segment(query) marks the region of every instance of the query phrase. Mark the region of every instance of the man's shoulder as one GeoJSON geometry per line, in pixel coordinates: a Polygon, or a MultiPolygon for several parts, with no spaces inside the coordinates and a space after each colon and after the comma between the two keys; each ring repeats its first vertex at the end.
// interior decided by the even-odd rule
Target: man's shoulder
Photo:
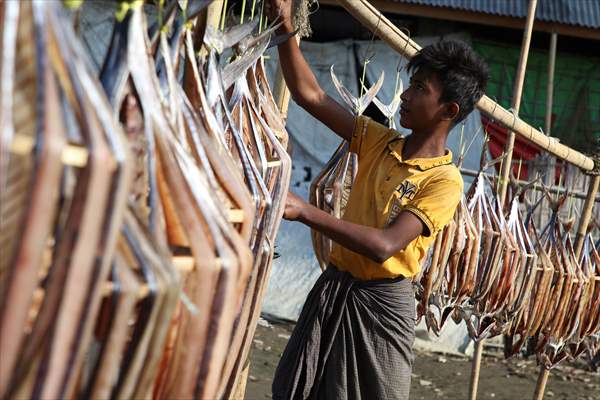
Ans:
{"type": "Polygon", "coordinates": [[[404,135],[398,131],[387,126],[375,120],[368,116],[362,115],[356,117],[356,124],[358,124],[364,128],[366,132],[376,132],[380,134],[386,134],[389,136],[388,140],[392,141],[394,140],[403,139],[404,135]]]}
{"type": "Polygon", "coordinates": [[[454,163],[449,163],[438,167],[431,170],[432,175],[430,179],[432,183],[438,183],[455,184],[462,189],[464,184],[462,176],[458,167],[454,163]]]}

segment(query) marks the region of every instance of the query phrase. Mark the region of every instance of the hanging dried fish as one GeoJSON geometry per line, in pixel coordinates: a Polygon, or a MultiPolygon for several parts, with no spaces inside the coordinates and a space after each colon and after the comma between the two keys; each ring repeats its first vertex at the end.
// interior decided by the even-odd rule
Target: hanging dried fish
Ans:
{"type": "Polygon", "coordinates": [[[2,71],[2,107],[1,111],[2,137],[0,211],[2,226],[0,233],[0,299],[1,303],[0,344],[0,397],[5,397],[21,344],[24,339],[28,313],[34,294],[58,205],[58,190],[62,169],[61,157],[66,141],[60,122],[55,116],[59,114],[56,83],[46,66],[47,60],[45,53],[40,54],[35,52],[35,41],[41,38],[34,33],[32,3],[11,2],[4,5],[2,71]],[[24,149],[23,154],[10,154],[14,141],[38,143],[36,151],[24,149]],[[38,108],[32,105],[32,101],[44,105],[38,108]]]}
{"type": "Polygon", "coordinates": [[[382,113],[387,119],[388,123],[388,127],[391,129],[396,129],[395,119],[394,116],[397,112],[400,106],[401,101],[401,97],[400,97],[404,90],[402,81],[399,79],[399,84],[395,91],[391,101],[388,105],[379,100],[377,96],[373,97],[373,102],[382,113]]]}
{"type": "Polygon", "coordinates": [[[331,77],[335,87],[343,100],[353,113],[355,115],[361,115],[368,106],[373,100],[379,91],[384,81],[384,70],[381,74],[377,81],[360,97],[355,97],[340,81],[337,77],[334,71],[334,65],[332,65],[330,70],[331,77]]]}
{"type": "MultiPolygon", "coordinates": [[[[83,361],[83,354],[90,340],[91,332],[101,297],[100,283],[105,280],[113,253],[118,228],[121,222],[130,175],[129,154],[122,135],[114,123],[107,103],[92,77],[87,62],[59,5],[54,3],[25,3],[24,10],[30,5],[32,14],[40,28],[33,37],[43,38],[48,53],[39,53],[44,61],[41,66],[48,65],[42,83],[50,114],[34,116],[45,119],[43,127],[51,146],[62,146],[66,139],[56,135],[66,131],[70,141],[81,146],[86,157],[80,157],[77,166],[82,169],[65,168],[61,190],[66,201],[62,202],[51,250],[53,254],[42,290],[43,297],[39,311],[34,319],[31,332],[20,350],[19,363],[13,370],[11,393],[26,396],[59,397],[70,396],[83,361]],[[96,251],[105,256],[96,258],[96,251]],[[35,375],[34,380],[25,378],[35,375]]],[[[50,167],[47,181],[39,183],[41,189],[45,183],[59,189],[60,164],[65,158],[61,155],[55,155],[54,167],[50,167]]],[[[40,229],[41,237],[33,238],[38,245],[47,246],[49,227],[40,229]]],[[[27,290],[25,282],[15,282],[12,289],[27,290]]],[[[43,201],[50,207],[57,203],[48,200],[48,191],[43,201]]],[[[17,308],[30,303],[11,300],[17,308]]]]}
{"type": "Polygon", "coordinates": [[[465,321],[470,335],[475,341],[497,333],[492,331],[496,328],[495,311],[489,302],[494,295],[493,288],[497,287],[502,268],[506,262],[506,258],[502,256],[506,250],[507,232],[506,225],[503,221],[503,215],[498,210],[497,202],[494,197],[490,198],[488,194],[491,190],[491,183],[486,188],[484,175],[480,174],[475,180],[470,191],[468,207],[476,229],[480,238],[479,256],[474,273],[473,291],[469,305],[465,305],[458,310],[465,321]]]}

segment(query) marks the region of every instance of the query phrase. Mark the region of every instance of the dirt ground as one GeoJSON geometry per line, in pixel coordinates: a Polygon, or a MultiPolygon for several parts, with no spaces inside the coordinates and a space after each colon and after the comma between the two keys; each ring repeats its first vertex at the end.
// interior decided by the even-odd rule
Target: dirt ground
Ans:
{"type": "MultiPolygon", "coordinates": [[[[411,400],[426,399],[467,399],[471,362],[470,358],[424,352],[417,352],[412,378],[411,400]]],[[[484,352],[481,370],[478,399],[508,400],[531,399],[539,370],[533,356],[528,359],[516,358],[505,360],[498,354],[484,352]]],[[[266,324],[262,320],[257,329],[250,358],[250,367],[245,399],[258,400],[271,398],[271,384],[274,371],[294,325],[288,324],[266,324]]],[[[546,390],[545,399],[558,400],[600,400],[600,372],[591,372],[585,363],[565,363],[552,370],[546,390]]]]}

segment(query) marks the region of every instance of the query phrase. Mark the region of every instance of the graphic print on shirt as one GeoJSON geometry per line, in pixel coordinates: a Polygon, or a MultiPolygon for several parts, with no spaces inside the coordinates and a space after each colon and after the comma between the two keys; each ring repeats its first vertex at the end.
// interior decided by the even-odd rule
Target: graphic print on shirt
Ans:
{"type": "Polygon", "coordinates": [[[387,222],[387,227],[395,220],[402,210],[405,202],[413,199],[418,189],[417,185],[411,182],[407,179],[402,182],[396,189],[393,194],[392,206],[389,214],[387,222]],[[403,202],[404,198],[406,200],[403,202]]]}

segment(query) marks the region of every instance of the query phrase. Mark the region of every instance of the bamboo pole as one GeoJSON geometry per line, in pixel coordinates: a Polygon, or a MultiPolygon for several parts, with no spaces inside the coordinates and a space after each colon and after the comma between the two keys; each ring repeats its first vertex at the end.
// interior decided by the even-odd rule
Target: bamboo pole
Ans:
{"type": "Polygon", "coordinates": [[[580,223],[578,228],[575,243],[575,253],[578,258],[580,257],[583,248],[585,235],[587,231],[591,217],[596,198],[597,193],[600,185],[600,175],[592,176],[591,183],[588,189],[588,193],[584,203],[583,210],[581,217],[580,223]]]}
{"type": "Polygon", "coordinates": [[[475,349],[472,361],[471,376],[469,390],[469,399],[474,400],[477,398],[477,394],[479,378],[482,357],[484,340],[483,339],[475,341],[475,349]]]}
{"type": "MultiPolygon", "coordinates": [[[[479,110],[502,125],[510,129],[520,136],[544,150],[588,172],[594,168],[594,161],[585,155],[559,143],[557,139],[548,136],[523,121],[488,97],[484,95],[477,105],[479,110]]],[[[385,17],[372,5],[366,0],[336,0],[363,25],[372,31],[376,31],[376,34],[392,48],[405,57],[410,58],[419,51],[421,47],[411,39],[385,17]]]]}
{"type": "Polygon", "coordinates": [[[222,9],[224,4],[223,1],[214,1],[207,7],[206,25],[211,27],[216,30],[219,26],[221,18],[221,14],[227,11],[222,9]]]}
{"type": "MultiPolygon", "coordinates": [[[[587,196],[587,192],[569,191],[566,187],[557,187],[552,191],[556,190],[557,193],[562,194],[568,193],[570,197],[586,200],[587,196]]],[[[474,177],[478,176],[480,172],[478,171],[461,167],[460,170],[461,174],[464,175],[474,177]]],[[[548,186],[545,187],[540,184],[534,184],[530,186],[530,189],[543,193],[544,189],[548,187],[548,186]]],[[[525,186],[531,184],[531,182],[522,180],[516,180],[513,182],[520,186],[525,186]]],[[[495,178],[492,174],[483,173],[483,175],[491,180],[495,178]]],[[[597,194],[594,202],[600,202],[600,198],[597,194]]]]}
{"type": "MultiPolygon", "coordinates": [[[[537,0],[530,0],[529,4],[525,30],[522,43],[519,62],[513,90],[513,94],[511,106],[516,116],[519,112],[529,51],[533,25],[535,17],[535,12],[537,4],[537,0]]],[[[508,179],[512,166],[512,162],[515,138],[515,133],[511,129],[505,147],[505,153],[506,157],[504,160],[502,170],[500,176],[500,185],[499,198],[501,206],[505,203],[508,185],[508,179]]]]}
{"type": "Polygon", "coordinates": [[[550,370],[543,367],[542,368],[538,376],[538,378],[534,395],[534,399],[537,400],[542,400],[544,396],[545,387],[547,383],[550,371],[550,370]]]}
{"type": "Polygon", "coordinates": [[[546,108],[545,122],[544,129],[546,134],[550,136],[551,130],[552,115],[553,101],[554,81],[555,65],[556,59],[557,37],[557,33],[553,32],[551,36],[549,55],[548,70],[547,95],[546,108]]]}
{"type": "MultiPolygon", "coordinates": [[[[287,121],[287,115],[290,97],[290,92],[286,84],[283,74],[281,64],[280,62],[276,73],[275,86],[275,98],[283,119],[287,121]]],[[[294,38],[299,46],[300,38],[297,34],[294,38]]]]}

